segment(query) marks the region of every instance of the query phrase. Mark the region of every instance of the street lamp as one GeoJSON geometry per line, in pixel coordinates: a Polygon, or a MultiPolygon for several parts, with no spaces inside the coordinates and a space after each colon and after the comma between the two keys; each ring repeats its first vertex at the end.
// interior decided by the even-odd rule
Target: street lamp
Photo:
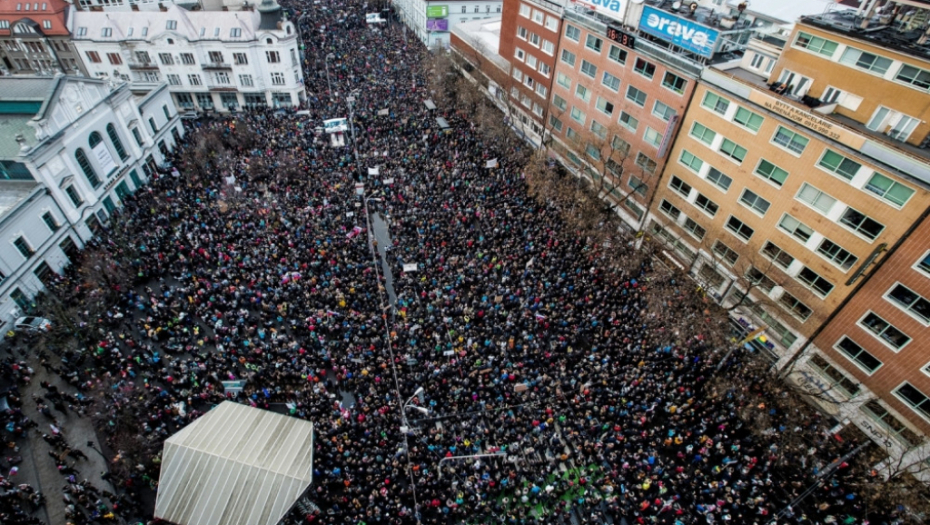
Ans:
{"type": "Polygon", "coordinates": [[[333,93],[328,66],[329,61],[335,58],[334,53],[330,53],[325,56],[324,60],[325,72],[326,72],[328,88],[329,92],[329,96],[332,97],[333,93]]]}
{"type": "Polygon", "coordinates": [[[402,433],[406,434],[409,429],[409,424],[407,420],[406,413],[406,409],[413,409],[424,415],[429,415],[429,410],[424,407],[417,406],[411,404],[413,400],[423,392],[424,388],[422,386],[417,388],[413,395],[403,404],[401,411],[403,425],[400,429],[402,433]]]}

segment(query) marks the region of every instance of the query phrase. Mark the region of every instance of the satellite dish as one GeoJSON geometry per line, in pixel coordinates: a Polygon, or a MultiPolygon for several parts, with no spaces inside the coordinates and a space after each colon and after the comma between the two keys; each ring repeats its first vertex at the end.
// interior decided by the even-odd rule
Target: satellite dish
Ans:
{"type": "Polygon", "coordinates": [[[672,4],[672,8],[677,11],[678,10],[681,8],[682,3],[680,1],[676,1],[672,4]]]}

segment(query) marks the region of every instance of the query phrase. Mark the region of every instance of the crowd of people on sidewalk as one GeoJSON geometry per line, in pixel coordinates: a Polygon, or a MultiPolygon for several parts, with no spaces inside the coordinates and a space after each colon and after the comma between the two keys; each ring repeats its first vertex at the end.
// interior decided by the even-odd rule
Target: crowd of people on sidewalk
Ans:
{"type": "MultiPolygon", "coordinates": [[[[47,386],[36,407],[58,426],[83,415],[100,419],[112,465],[131,463],[110,477],[119,495],[99,490],[78,471],[81,453],[63,438],[48,438],[66,484],[69,523],[146,522],[152,518],[146,491],[157,490],[160,443],[226,397],[220,381],[247,379],[241,402],[312,420],[318,431],[310,499],[319,511],[293,511],[290,523],[341,524],[478,523],[487,524],[580,523],[767,524],[835,457],[821,458],[818,449],[849,450],[856,444],[836,442],[817,415],[789,428],[756,389],[717,391],[708,387],[716,362],[699,333],[675,335],[662,327],[672,312],[650,314],[643,288],[653,285],[649,260],[625,271],[605,265],[605,247],[593,246],[562,223],[556,210],[528,196],[520,168],[527,151],[506,150],[453,110],[438,115],[422,104],[429,95],[420,61],[421,44],[396,24],[368,26],[365,2],[322,0],[312,3],[282,2],[302,27],[308,115],[272,108],[189,123],[186,142],[210,132],[229,138],[249,130],[253,144],[235,149],[229,163],[198,172],[173,155],[176,171],[159,173],[127,200],[115,223],[87,248],[102,254],[99,283],[119,298],[97,314],[79,306],[88,299],[87,272],[69,272],[55,287],[56,296],[74,311],[85,345],[64,351],[55,369],[69,394],[47,386]],[[319,128],[325,119],[350,116],[356,139],[334,149],[319,128]],[[780,445],[783,435],[800,432],[817,437],[807,454],[787,457],[780,445]],[[764,438],[745,427],[745,411],[764,411],[773,424],[764,438]],[[259,158],[272,159],[281,168],[259,176],[249,170],[259,158]],[[384,220],[391,242],[376,241],[370,223],[384,220]],[[134,422],[135,441],[122,438],[128,422],[134,422]],[[451,130],[439,129],[436,116],[444,116],[451,130]],[[129,282],[111,282],[116,275],[129,275],[129,282]]],[[[779,523],[864,523],[862,499],[836,479],[817,491],[806,506],[784,513],[779,523]]],[[[0,522],[35,523],[28,502],[35,489],[16,485],[13,473],[0,474],[0,522]]],[[[2,373],[22,386],[27,362],[10,356],[2,373]]],[[[5,428],[12,439],[27,432],[14,405],[5,428]]]]}

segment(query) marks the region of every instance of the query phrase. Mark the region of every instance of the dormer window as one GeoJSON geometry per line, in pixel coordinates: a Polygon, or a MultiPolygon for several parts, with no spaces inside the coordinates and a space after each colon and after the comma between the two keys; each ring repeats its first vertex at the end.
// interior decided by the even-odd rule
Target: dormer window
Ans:
{"type": "Polygon", "coordinates": [[[107,28],[102,28],[101,32],[101,36],[104,37],[110,37],[112,34],[112,28],[106,27],[107,28]]]}
{"type": "Polygon", "coordinates": [[[81,37],[85,36],[87,32],[87,28],[85,27],[79,27],[77,32],[77,36],[81,37]]]}
{"type": "Polygon", "coordinates": [[[230,37],[232,38],[236,38],[241,37],[241,28],[232,28],[230,32],[230,37]]]}
{"type": "Polygon", "coordinates": [[[43,28],[46,29],[51,29],[52,27],[52,22],[49,20],[44,20],[43,23],[43,28]]]}
{"type": "Polygon", "coordinates": [[[148,27],[146,26],[147,27],[143,27],[142,32],[142,36],[145,37],[147,36],[148,32],[148,27]]]}
{"type": "Polygon", "coordinates": [[[127,32],[127,36],[129,37],[133,36],[134,30],[134,28],[130,27],[127,32]]]}
{"type": "Polygon", "coordinates": [[[169,30],[176,30],[177,26],[177,21],[173,20],[168,20],[166,24],[166,29],[169,30]]]}

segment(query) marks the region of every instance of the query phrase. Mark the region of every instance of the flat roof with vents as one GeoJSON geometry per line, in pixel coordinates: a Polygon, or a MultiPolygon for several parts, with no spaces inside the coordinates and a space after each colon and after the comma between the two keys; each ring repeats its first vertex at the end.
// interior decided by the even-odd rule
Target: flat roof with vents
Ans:
{"type": "Polygon", "coordinates": [[[180,525],[276,525],[303,494],[312,481],[313,441],[313,423],[232,402],[226,401],[169,438],[164,445],[155,511],[155,517],[180,525]]]}

